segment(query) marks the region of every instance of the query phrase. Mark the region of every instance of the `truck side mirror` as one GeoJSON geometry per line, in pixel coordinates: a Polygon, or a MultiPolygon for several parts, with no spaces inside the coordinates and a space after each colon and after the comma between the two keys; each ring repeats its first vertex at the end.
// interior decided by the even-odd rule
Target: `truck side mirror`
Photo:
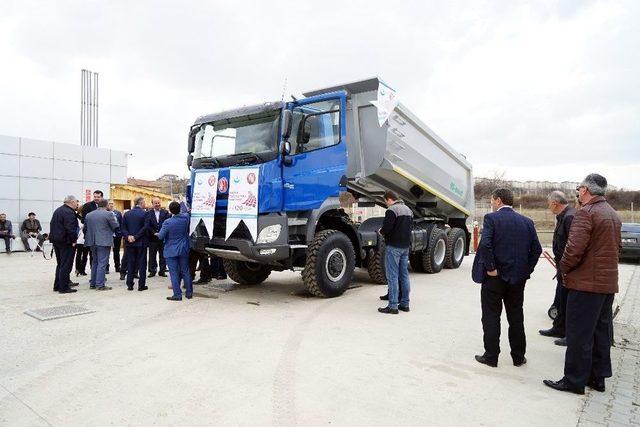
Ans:
{"type": "Polygon", "coordinates": [[[196,126],[192,127],[189,133],[188,142],[188,153],[193,153],[195,150],[195,137],[198,132],[199,132],[200,128],[200,126],[196,126]]]}
{"type": "Polygon", "coordinates": [[[287,141],[291,135],[293,118],[292,115],[292,111],[290,110],[285,110],[283,111],[282,120],[282,140],[287,141]]]}

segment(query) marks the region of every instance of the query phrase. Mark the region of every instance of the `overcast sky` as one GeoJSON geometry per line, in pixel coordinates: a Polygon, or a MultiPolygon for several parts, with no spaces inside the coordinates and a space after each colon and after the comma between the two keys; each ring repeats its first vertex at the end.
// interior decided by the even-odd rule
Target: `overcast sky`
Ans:
{"type": "Polygon", "coordinates": [[[3,0],[0,15],[0,134],[79,143],[81,68],[100,72],[100,146],[131,152],[129,176],[152,179],[164,173],[186,174],[186,139],[189,126],[201,114],[281,98],[286,76],[288,95],[377,75],[397,90],[399,99],[438,134],[472,162],[476,177],[505,172],[508,179],[579,180],[592,171],[604,174],[614,186],[640,189],[640,1],[395,1],[155,1],[51,1],[3,0]]]}

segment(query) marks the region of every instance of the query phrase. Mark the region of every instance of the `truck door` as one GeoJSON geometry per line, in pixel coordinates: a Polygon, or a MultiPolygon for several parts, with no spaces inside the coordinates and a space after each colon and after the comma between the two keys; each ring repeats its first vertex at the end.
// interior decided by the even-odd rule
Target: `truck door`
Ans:
{"type": "Polygon", "coordinates": [[[293,122],[291,135],[289,139],[291,147],[283,165],[284,211],[297,211],[318,208],[326,198],[339,195],[341,178],[346,174],[347,162],[346,135],[346,97],[343,91],[306,98],[290,104],[293,114],[293,122]]]}

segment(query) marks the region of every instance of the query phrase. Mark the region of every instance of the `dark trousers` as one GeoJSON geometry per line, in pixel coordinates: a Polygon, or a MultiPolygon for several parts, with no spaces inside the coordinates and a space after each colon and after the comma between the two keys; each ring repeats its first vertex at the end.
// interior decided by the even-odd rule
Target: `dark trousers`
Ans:
{"type": "Polygon", "coordinates": [[[222,258],[217,256],[213,255],[210,257],[210,261],[211,277],[218,279],[226,279],[227,277],[222,258]]]}
{"type": "Polygon", "coordinates": [[[54,291],[61,291],[69,289],[70,279],[70,275],[73,265],[75,251],[75,247],[70,244],[54,244],[54,249],[57,262],[54,285],[54,291]]]}
{"type": "Polygon", "coordinates": [[[90,250],[90,248],[86,247],[82,244],[76,244],[75,263],[75,270],[81,273],[85,273],[86,266],[90,250]]]}
{"type": "Polygon", "coordinates": [[[526,340],[524,326],[523,304],[524,298],[524,283],[514,284],[507,283],[499,277],[489,277],[482,285],[481,292],[482,322],[484,337],[485,356],[492,361],[497,362],[500,351],[500,320],[503,302],[509,324],[508,333],[511,350],[511,356],[514,362],[520,361],[524,358],[526,349],[526,340]]]}
{"type": "Polygon", "coordinates": [[[565,330],[566,316],[566,305],[568,290],[564,286],[561,275],[562,274],[558,273],[557,280],[556,292],[554,300],[554,305],[557,310],[557,315],[553,322],[553,328],[559,331],[562,335],[566,334],[565,330]]]}
{"type": "Polygon", "coordinates": [[[181,280],[184,284],[187,296],[191,296],[193,292],[192,283],[189,267],[189,257],[187,253],[176,257],[168,257],[167,260],[169,271],[173,292],[173,296],[178,297],[182,296],[180,285],[181,280]]]}
{"type": "Polygon", "coordinates": [[[148,267],[150,273],[156,273],[158,269],[157,257],[159,257],[160,272],[165,272],[167,268],[166,265],[166,261],[163,254],[163,243],[158,239],[151,239],[148,246],[149,256],[148,267]]]}
{"type": "Polygon", "coordinates": [[[209,260],[209,255],[204,254],[191,250],[189,254],[189,268],[191,275],[193,281],[195,281],[196,268],[199,263],[200,269],[200,281],[206,281],[211,280],[212,276],[211,266],[209,260]]]}
{"type": "Polygon", "coordinates": [[[565,358],[564,377],[573,385],[577,387],[584,387],[591,376],[603,378],[611,377],[612,373],[610,354],[610,349],[612,342],[612,306],[615,294],[600,294],[573,290],[569,290],[567,299],[566,328],[567,347],[565,358]]]}
{"type": "Polygon", "coordinates": [[[122,239],[122,237],[114,237],[113,240],[113,256],[114,266],[116,271],[120,271],[121,266],[120,251],[122,239]]]}
{"type": "Polygon", "coordinates": [[[123,240],[123,253],[121,262],[120,267],[120,272],[121,276],[126,275],[128,268],[128,257],[127,250],[128,246],[126,240],[123,240]]]}
{"type": "MultiPolygon", "coordinates": [[[[5,251],[8,253],[12,252],[11,251],[11,237],[7,236],[0,236],[0,238],[4,240],[5,244],[5,251]]],[[[25,249],[26,251],[26,248],[25,249]]]]}
{"type": "Polygon", "coordinates": [[[127,266],[127,274],[126,283],[129,288],[132,288],[134,284],[134,277],[136,270],[139,274],[138,288],[140,289],[146,284],[146,273],[147,261],[146,257],[147,251],[147,246],[132,246],[126,245],[126,254],[128,263],[127,266]]]}

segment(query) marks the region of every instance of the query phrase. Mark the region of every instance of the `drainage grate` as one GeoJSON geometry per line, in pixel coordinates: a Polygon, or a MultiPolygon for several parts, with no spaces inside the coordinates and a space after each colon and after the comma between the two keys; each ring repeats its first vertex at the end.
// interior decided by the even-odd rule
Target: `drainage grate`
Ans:
{"type": "Polygon", "coordinates": [[[77,305],[66,305],[64,306],[50,307],[38,309],[29,309],[23,313],[42,321],[51,320],[68,317],[92,313],[96,311],[83,306],[77,305]]]}

